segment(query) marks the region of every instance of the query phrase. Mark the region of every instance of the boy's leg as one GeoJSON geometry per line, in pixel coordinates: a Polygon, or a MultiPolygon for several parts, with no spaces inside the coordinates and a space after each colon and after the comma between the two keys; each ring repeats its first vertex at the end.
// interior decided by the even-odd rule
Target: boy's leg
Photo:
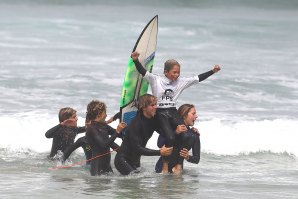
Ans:
{"type": "Polygon", "coordinates": [[[175,131],[176,127],[173,127],[172,124],[171,120],[171,116],[170,112],[166,109],[158,109],[156,116],[156,119],[159,127],[158,132],[160,134],[165,137],[166,141],[165,142],[165,146],[167,147],[171,147],[174,145],[175,137],[175,131]]]}
{"type": "MultiPolygon", "coordinates": [[[[179,119],[180,118],[176,109],[159,109],[157,112],[156,118],[159,125],[159,133],[165,137],[166,138],[165,145],[167,147],[173,147],[175,139],[176,131],[177,124],[179,119]]],[[[169,158],[170,157],[166,156],[162,158],[163,165],[162,163],[162,173],[168,173],[168,168],[169,158]]]]}
{"type": "Polygon", "coordinates": [[[135,170],[136,172],[136,168],[129,164],[125,159],[125,158],[120,155],[116,154],[116,156],[114,160],[114,164],[116,169],[123,175],[127,175],[134,172],[135,170]]]}

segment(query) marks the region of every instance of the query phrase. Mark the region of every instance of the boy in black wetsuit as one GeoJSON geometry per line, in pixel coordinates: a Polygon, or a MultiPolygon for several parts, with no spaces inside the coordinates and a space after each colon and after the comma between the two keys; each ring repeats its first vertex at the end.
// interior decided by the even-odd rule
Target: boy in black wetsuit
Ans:
{"type": "MultiPolygon", "coordinates": [[[[164,69],[164,77],[158,76],[153,74],[145,69],[142,65],[138,60],[139,54],[138,52],[133,52],[131,55],[132,58],[138,71],[144,78],[150,84],[153,95],[157,97],[157,106],[156,119],[161,129],[159,133],[164,135],[166,141],[165,145],[169,147],[173,146],[175,138],[175,130],[177,126],[183,124],[183,120],[179,115],[176,108],[176,102],[183,90],[206,79],[207,78],[220,70],[220,65],[215,65],[213,69],[205,73],[188,78],[184,78],[180,77],[180,65],[177,61],[172,59],[165,62],[164,69]]],[[[166,168],[168,168],[168,159],[164,157],[164,168],[163,172],[167,172],[166,168]]]]}
{"type": "Polygon", "coordinates": [[[106,105],[102,102],[94,100],[88,104],[86,118],[91,119],[91,124],[87,126],[86,136],[87,140],[91,147],[92,153],[92,158],[91,163],[90,172],[92,176],[110,173],[113,172],[110,163],[111,159],[110,148],[116,149],[119,147],[114,141],[120,134],[123,129],[127,126],[122,122],[118,125],[116,130],[108,125],[105,121],[106,117],[106,105]]]}
{"type": "Polygon", "coordinates": [[[46,132],[45,135],[48,138],[53,138],[52,146],[50,155],[48,156],[52,159],[57,154],[58,150],[64,152],[64,150],[72,144],[74,143],[74,140],[77,134],[85,132],[85,127],[77,127],[77,122],[78,118],[77,117],[76,112],[77,111],[72,108],[68,107],[60,109],[59,114],[59,116],[58,114],[60,124],[57,125],[46,132]]]}
{"type": "Polygon", "coordinates": [[[133,119],[126,129],[126,135],[124,138],[120,148],[118,150],[114,162],[116,169],[123,175],[127,175],[131,173],[136,173],[138,172],[137,168],[140,167],[140,159],[142,155],[151,156],[162,156],[169,155],[172,151],[172,147],[168,148],[164,146],[159,150],[154,150],[146,148],[146,144],[151,137],[153,133],[157,128],[154,118],[156,111],[156,103],[157,101],[155,96],[149,94],[145,94],[139,98],[137,115],[133,119]]]}

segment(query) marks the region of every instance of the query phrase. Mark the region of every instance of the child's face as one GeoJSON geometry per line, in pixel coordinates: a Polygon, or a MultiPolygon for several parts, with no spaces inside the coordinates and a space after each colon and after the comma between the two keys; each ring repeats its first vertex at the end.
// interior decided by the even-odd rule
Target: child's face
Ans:
{"type": "Polygon", "coordinates": [[[64,120],[64,125],[68,126],[69,127],[73,127],[77,126],[77,124],[78,118],[76,114],[73,114],[70,118],[65,121],[64,120]]]}
{"type": "Polygon", "coordinates": [[[166,77],[172,81],[178,80],[177,79],[180,75],[180,67],[178,65],[174,65],[173,68],[168,71],[167,71],[164,73],[166,77]]]}

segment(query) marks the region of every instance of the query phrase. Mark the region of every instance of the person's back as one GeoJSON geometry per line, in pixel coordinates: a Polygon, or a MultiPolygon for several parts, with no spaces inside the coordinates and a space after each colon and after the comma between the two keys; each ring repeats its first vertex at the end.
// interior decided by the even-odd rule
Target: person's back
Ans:
{"type": "Polygon", "coordinates": [[[120,134],[121,130],[125,127],[125,123],[120,123],[117,127],[117,129],[113,129],[113,128],[106,124],[105,120],[106,116],[106,105],[102,102],[94,100],[88,104],[87,109],[87,113],[86,117],[91,121],[91,124],[87,126],[86,137],[88,143],[90,144],[92,152],[92,156],[90,172],[92,176],[99,175],[111,172],[113,172],[110,164],[111,156],[109,152],[110,147],[114,149],[119,147],[114,141],[120,134]]]}
{"type": "Polygon", "coordinates": [[[118,145],[113,145],[114,140],[118,137],[117,136],[115,129],[113,129],[105,123],[103,123],[92,121],[90,125],[87,128],[86,135],[87,141],[90,145],[92,152],[93,157],[99,156],[100,155],[104,154],[106,155],[100,157],[100,161],[93,161],[94,163],[96,162],[96,166],[93,166],[99,168],[100,173],[95,173],[98,174],[109,172],[112,172],[110,164],[111,159],[111,155],[109,152],[111,146],[114,150],[115,149],[119,147],[118,145]],[[114,136],[110,138],[109,134],[110,135],[113,135],[115,132],[114,136]]]}

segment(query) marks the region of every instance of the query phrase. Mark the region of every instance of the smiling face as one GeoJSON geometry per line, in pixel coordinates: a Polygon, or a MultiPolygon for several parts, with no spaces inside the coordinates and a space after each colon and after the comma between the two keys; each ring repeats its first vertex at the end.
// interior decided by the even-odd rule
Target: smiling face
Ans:
{"type": "Polygon", "coordinates": [[[164,72],[166,73],[164,73],[166,77],[172,81],[178,80],[177,79],[180,75],[180,67],[177,65],[175,65],[171,70],[167,71],[164,72]]]}
{"type": "Polygon", "coordinates": [[[155,116],[157,108],[157,103],[155,99],[154,101],[153,101],[148,105],[144,108],[143,109],[143,113],[146,118],[153,118],[155,116]]]}
{"type": "Polygon", "coordinates": [[[151,118],[155,116],[157,107],[157,98],[154,96],[150,94],[144,94],[139,98],[138,105],[138,109],[143,112],[143,115],[147,118],[151,118]]]}

